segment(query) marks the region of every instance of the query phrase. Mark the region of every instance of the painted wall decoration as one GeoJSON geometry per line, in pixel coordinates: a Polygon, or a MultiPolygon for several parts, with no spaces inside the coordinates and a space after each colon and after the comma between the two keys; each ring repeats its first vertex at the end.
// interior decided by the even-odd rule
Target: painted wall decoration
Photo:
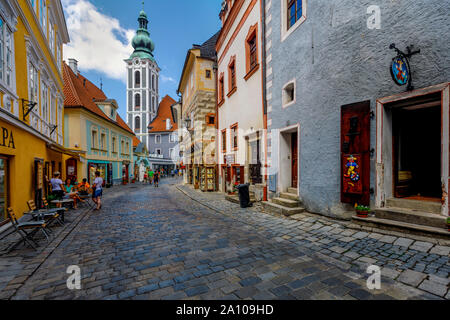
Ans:
{"type": "Polygon", "coordinates": [[[361,161],[361,156],[356,154],[354,155],[344,155],[344,162],[343,160],[344,167],[343,184],[345,193],[360,194],[363,192],[363,187],[360,173],[362,169],[360,159],[361,161]]]}

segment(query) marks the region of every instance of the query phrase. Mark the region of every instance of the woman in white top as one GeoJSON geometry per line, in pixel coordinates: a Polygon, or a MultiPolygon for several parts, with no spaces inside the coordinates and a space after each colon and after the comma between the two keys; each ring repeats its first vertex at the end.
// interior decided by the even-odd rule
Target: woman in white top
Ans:
{"type": "Polygon", "coordinates": [[[92,187],[94,191],[93,196],[93,200],[97,205],[96,211],[100,210],[102,208],[101,197],[102,197],[103,183],[104,182],[102,177],[100,177],[100,173],[98,170],[95,174],[96,177],[94,181],[93,187],[92,187]]]}
{"type": "Polygon", "coordinates": [[[55,195],[58,199],[62,199],[64,197],[63,182],[60,178],[60,174],[59,172],[55,172],[54,174],[54,178],[51,179],[50,182],[52,189],[52,194],[55,195]]]}

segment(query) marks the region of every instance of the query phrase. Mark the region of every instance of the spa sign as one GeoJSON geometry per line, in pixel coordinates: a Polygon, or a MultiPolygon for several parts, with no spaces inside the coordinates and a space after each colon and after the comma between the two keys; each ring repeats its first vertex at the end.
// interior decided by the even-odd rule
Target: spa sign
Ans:
{"type": "Polygon", "coordinates": [[[0,147],[4,147],[12,149],[15,149],[15,144],[12,129],[11,131],[4,127],[1,127],[1,128],[0,147]]]}

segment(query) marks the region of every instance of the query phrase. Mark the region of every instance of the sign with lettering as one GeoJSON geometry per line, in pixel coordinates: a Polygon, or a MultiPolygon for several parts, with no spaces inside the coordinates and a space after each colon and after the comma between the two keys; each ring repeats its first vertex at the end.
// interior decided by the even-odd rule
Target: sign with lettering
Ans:
{"type": "Polygon", "coordinates": [[[225,158],[225,163],[228,164],[235,164],[235,154],[228,154],[230,155],[226,155],[225,158]]]}
{"type": "Polygon", "coordinates": [[[0,145],[1,147],[5,147],[13,149],[15,149],[15,144],[12,129],[11,131],[6,128],[2,127],[1,126],[2,135],[0,141],[0,145]]]}

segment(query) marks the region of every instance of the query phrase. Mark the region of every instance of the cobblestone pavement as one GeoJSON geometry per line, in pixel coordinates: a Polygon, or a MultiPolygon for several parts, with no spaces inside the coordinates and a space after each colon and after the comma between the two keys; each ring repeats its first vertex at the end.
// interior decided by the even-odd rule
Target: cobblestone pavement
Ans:
{"type": "Polygon", "coordinates": [[[81,218],[70,233],[64,235],[39,266],[34,266],[32,275],[19,274],[3,288],[0,297],[4,299],[240,299],[437,299],[448,298],[448,248],[405,239],[385,238],[381,235],[357,233],[341,224],[307,216],[299,221],[266,214],[257,209],[245,210],[223,200],[223,194],[202,194],[184,186],[175,186],[176,180],[164,179],[159,189],[149,186],[133,185],[120,187],[105,195],[105,204],[101,212],[90,212],[81,218]],[[367,290],[365,267],[372,262],[384,266],[381,290],[367,290]],[[79,265],[82,275],[82,289],[74,291],[67,289],[67,266],[79,265]],[[407,268],[399,276],[395,262],[403,257],[405,263],[426,261],[424,271],[414,271],[415,265],[407,268]],[[428,273],[431,265],[436,272],[428,273]],[[386,269],[392,262],[396,267],[386,269]]]}

